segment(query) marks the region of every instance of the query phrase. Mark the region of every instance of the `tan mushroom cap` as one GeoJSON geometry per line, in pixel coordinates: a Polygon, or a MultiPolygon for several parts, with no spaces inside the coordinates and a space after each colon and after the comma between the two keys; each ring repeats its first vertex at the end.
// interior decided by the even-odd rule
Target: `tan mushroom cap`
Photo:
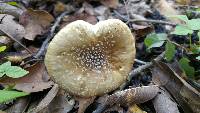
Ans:
{"type": "Polygon", "coordinates": [[[46,67],[49,74],[54,80],[58,84],[64,89],[71,94],[82,97],[89,97],[103,94],[112,91],[120,86],[124,82],[125,82],[129,72],[130,72],[135,56],[135,39],[127,25],[121,21],[117,19],[111,19],[99,22],[95,25],[92,25],[82,20],[78,20],[69,24],[62,29],[58,32],[50,43],[46,53],[45,62],[46,67]]]}

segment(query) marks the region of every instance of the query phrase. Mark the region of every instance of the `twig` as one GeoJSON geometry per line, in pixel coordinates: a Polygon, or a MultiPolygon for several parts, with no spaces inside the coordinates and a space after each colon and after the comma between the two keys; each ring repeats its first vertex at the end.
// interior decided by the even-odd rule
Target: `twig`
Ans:
{"type": "Polygon", "coordinates": [[[66,11],[64,12],[59,16],[57,18],[54,24],[51,28],[50,32],[46,39],[43,43],[40,49],[36,54],[34,57],[34,58],[38,59],[39,58],[43,55],[45,54],[47,46],[50,40],[53,38],[55,30],[59,25],[59,24],[64,16],[69,12],[66,11]]]}
{"type": "Polygon", "coordinates": [[[29,52],[31,54],[33,54],[28,48],[19,41],[12,36],[3,30],[1,28],[0,31],[1,31],[6,35],[16,42],[24,48],[25,48],[25,50],[29,52]]]}
{"type": "Polygon", "coordinates": [[[129,21],[130,18],[129,12],[127,6],[127,5],[125,0],[123,0],[127,14],[128,18],[129,21]]]}
{"type": "Polygon", "coordinates": [[[145,19],[147,20],[137,19],[131,19],[133,20],[129,20],[125,23],[136,22],[147,22],[160,24],[164,24],[174,26],[178,25],[176,23],[166,22],[168,21],[157,20],[145,19]]]}
{"type": "Polygon", "coordinates": [[[127,18],[123,15],[122,15],[118,12],[114,10],[114,13],[118,16],[125,21],[126,21],[126,25],[127,24],[131,22],[147,22],[151,23],[164,24],[168,25],[175,26],[178,24],[170,22],[169,22],[161,20],[157,20],[147,19],[131,19],[127,18]]]}
{"type": "MultiPolygon", "coordinates": [[[[130,84],[131,79],[141,72],[148,68],[151,68],[149,67],[153,66],[153,62],[152,61],[148,63],[147,63],[144,65],[140,66],[137,68],[133,70],[129,73],[128,81],[120,87],[120,90],[122,90],[127,86],[129,85],[127,84],[130,84]]],[[[159,61],[163,59],[165,52],[162,53],[153,60],[155,61],[159,61]]]]}
{"type": "Polygon", "coordinates": [[[137,59],[134,59],[135,62],[139,63],[144,65],[148,63],[137,59]]]}

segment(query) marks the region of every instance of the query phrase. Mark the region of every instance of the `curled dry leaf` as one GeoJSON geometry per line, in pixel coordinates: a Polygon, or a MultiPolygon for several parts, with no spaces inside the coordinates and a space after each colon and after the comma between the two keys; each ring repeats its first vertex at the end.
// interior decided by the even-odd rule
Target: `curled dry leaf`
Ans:
{"type": "Polygon", "coordinates": [[[0,81],[0,83],[5,84],[16,84],[15,87],[16,89],[21,90],[27,92],[36,92],[41,91],[45,89],[50,88],[53,84],[53,82],[49,81],[48,82],[49,78],[49,77],[46,71],[45,67],[43,63],[38,63],[33,66],[26,69],[28,72],[29,70],[29,74],[23,77],[17,79],[9,78],[5,77],[7,78],[2,78],[0,81]]]}
{"type": "Polygon", "coordinates": [[[189,84],[182,78],[177,74],[175,70],[166,64],[161,62],[154,62],[155,66],[152,72],[152,79],[154,83],[164,86],[169,92],[169,93],[173,95],[173,96],[177,102],[183,109],[186,113],[199,113],[200,111],[200,92],[194,88],[189,84]]]}
{"type": "Polygon", "coordinates": [[[178,107],[177,105],[172,98],[168,92],[163,88],[159,90],[160,93],[155,97],[153,101],[154,107],[157,113],[179,113],[178,107]]]}
{"type": "Polygon", "coordinates": [[[54,22],[54,19],[52,15],[47,12],[43,10],[39,10],[27,9],[27,11],[23,12],[23,14],[19,17],[19,21],[25,28],[25,34],[24,38],[30,40],[34,40],[36,36],[37,35],[41,35],[45,33],[50,25],[53,20],[54,22]]]}
{"type": "Polygon", "coordinates": [[[22,39],[23,38],[25,34],[25,30],[23,26],[18,23],[14,20],[15,17],[11,15],[4,14],[0,14],[0,21],[1,19],[0,24],[0,32],[2,31],[7,33],[8,34],[12,36],[18,40],[22,39]]]}

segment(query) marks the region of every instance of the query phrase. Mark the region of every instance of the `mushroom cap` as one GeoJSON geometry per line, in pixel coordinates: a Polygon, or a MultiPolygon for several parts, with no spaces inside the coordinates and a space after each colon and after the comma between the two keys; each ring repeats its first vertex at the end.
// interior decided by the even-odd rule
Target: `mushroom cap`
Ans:
{"type": "Polygon", "coordinates": [[[48,73],[59,86],[64,89],[69,93],[76,96],[84,97],[88,97],[101,95],[114,90],[119,87],[122,83],[126,81],[128,74],[131,70],[134,61],[135,55],[135,39],[127,25],[121,21],[117,19],[109,19],[107,20],[98,22],[96,25],[92,25],[84,21],[80,20],[75,21],[69,24],[63,28],[58,32],[50,43],[45,57],[45,63],[48,73]]]}

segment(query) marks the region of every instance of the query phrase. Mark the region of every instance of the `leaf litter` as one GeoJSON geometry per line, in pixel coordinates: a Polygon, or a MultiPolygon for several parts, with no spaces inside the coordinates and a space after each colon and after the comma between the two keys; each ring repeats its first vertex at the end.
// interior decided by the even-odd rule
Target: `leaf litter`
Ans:
{"type": "MultiPolygon", "coordinates": [[[[189,0],[175,0],[176,2],[169,0],[152,1],[148,2],[144,0],[120,0],[75,0],[74,2],[66,1],[58,1],[54,2],[50,1],[37,1],[19,2],[17,6],[5,3],[0,3],[0,7],[4,9],[0,15],[0,28],[2,37],[14,38],[20,42],[22,46],[30,48],[31,46],[37,50],[29,54],[25,57],[19,55],[20,59],[16,62],[10,58],[6,59],[7,60],[11,61],[13,66],[17,66],[22,65],[20,66],[29,72],[27,75],[19,78],[4,77],[0,78],[0,86],[4,86],[0,89],[13,86],[11,89],[18,92],[21,91],[27,92],[31,94],[43,94],[46,96],[40,97],[40,102],[36,101],[30,102],[26,100],[30,106],[23,106],[25,111],[46,112],[64,113],[67,112],[77,112],[81,113],[86,112],[111,112],[116,111],[120,113],[140,113],[153,112],[153,111],[166,113],[170,111],[178,113],[180,109],[185,112],[199,112],[199,78],[196,76],[194,71],[199,64],[193,69],[188,71],[193,71],[192,77],[185,76],[192,73],[181,69],[180,63],[187,68],[195,65],[189,60],[179,63],[175,60],[180,59],[177,54],[186,54],[183,52],[181,53],[177,50],[172,53],[171,49],[177,49],[168,42],[167,46],[166,57],[169,63],[162,63],[166,60],[162,54],[158,61],[153,59],[164,51],[164,42],[159,46],[156,49],[152,48],[146,51],[147,48],[144,42],[146,36],[151,33],[160,33],[172,31],[173,26],[163,24],[158,22],[156,24],[148,19],[168,21],[177,24],[184,23],[176,18],[170,18],[169,15],[174,15],[183,13],[174,8],[177,4],[192,5],[199,4],[198,2],[189,0]],[[96,97],[88,99],[79,99],[76,97],[70,96],[63,91],[52,81],[47,72],[44,63],[40,60],[44,58],[43,54],[40,59],[34,58],[34,54],[39,50],[42,44],[47,37],[50,29],[56,21],[54,18],[57,18],[64,11],[68,12],[61,20],[53,35],[64,26],[76,20],[84,20],[92,24],[96,24],[97,22],[111,18],[117,18],[125,22],[129,26],[134,36],[136,33],[136,46],[138,50],[136,57],[141,60],[136,60],[132,70],[136,69],[140,70],[132,76],[130,81],[122,88],[118,88],[120,89],[100,97],[96,97]],[[153,102],[154,109],[148,105],[148,101],[153,102]],[[35,106],[32,110],[31,105],[35,102],[35,106]],[[152,81],[149,82],[149,76],[152,76],[152,81]],[[177,66],[171,65],[170,63],[175,63],[177,66]],[[140,106],[147,105],[147,108],[140,106]],[[144,84],[148,84],[148,86],[144,86],[144,84]],[[66,99],[68,96],[70,99],[66,99]]],[[[2,58],[3,54],[9,55],[7,51],[15,53],[12,55],[14,56],[26,48],[19,49],[16,45],[16,41],[8,41],[4,38],[0,38],[0,42],[7,48],[1,51],[1,65],[6,61],[2,58]]],[[[199,56],[193,56],[196,60],[194,61],[198,61],[199,56]]],[[[9,109],[8,105],[5,109],[9,109]]],[[[192,59],[190,56],[188,59],[192,59]]],[[[170,36],[169,38],[174,38],[170,36]]]]}

